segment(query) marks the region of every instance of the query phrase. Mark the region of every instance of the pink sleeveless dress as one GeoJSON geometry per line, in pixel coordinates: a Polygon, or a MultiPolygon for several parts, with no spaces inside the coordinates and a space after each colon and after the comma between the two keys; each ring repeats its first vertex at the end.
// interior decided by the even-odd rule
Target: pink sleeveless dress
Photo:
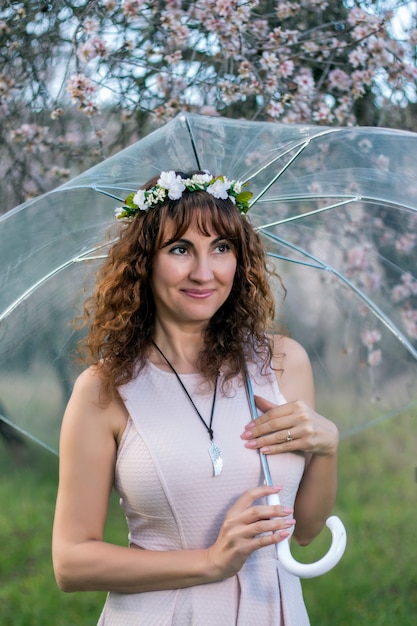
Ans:
{"type": "MultiPolygon", "coordinates": [[[[129,530],[129,542],[148,550],[198,549],[210,546],[217,537],[225,512],[245,490],[264,483],[258,452],[245,448],[240,436],[251,417],[243,381],[236,382],[226,396],[218,391],[213,422],[214,438],[222,450],[223,468],[219,476],[213,478],[213,468],[208,452],[210,438],[173,373],[164,371],[149,363],[138,377],[119,390],[129,413],[128,423],[119,447],[115,473],[115,487],[126,516],[129,530]]],[[[254,552],[236,576],[218,582],[186,588],[129,594],[109,592],[98,626],[307,626],[309,622],[304,603],[299,579],[285,571],[277,560],[275,546],[270,546],[254,552]]],[[[281,454],[268,457],[273,483],[283,487],[280,497],[283,504],[293,506],[298,487],[304,468],[304,454],[281,454]]],[[[209,420],[213,394],[201,392],[201,379],[197,373],[180,376],[205,421],[209,420]]],[[[268,377],[262,377],[251,367],[251,379],[254,393],[278,404],[286,402],[279,390],[275,375],[271,370],[268,377]]]]}

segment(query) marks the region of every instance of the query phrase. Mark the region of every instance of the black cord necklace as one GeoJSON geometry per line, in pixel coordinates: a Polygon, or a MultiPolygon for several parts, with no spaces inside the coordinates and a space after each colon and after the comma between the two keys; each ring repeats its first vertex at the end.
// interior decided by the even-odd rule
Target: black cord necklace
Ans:
{"type": "Polygon", "coordinates": [[[176,370],[154,341],[152,343],[175,375],[180,385],[190,402],[199,418],[209,434],[211,443],[208,451],[213,465],[214,476],[218,476],[222,470],[223,462],[221,455],[221,450],[217,443],[214,440],[214,434],[212,426],[216,401],[218,381],[218,375],[216,376],[214,392],[210,416],[209,424],[206,423],[194,402],[176,370]]]}

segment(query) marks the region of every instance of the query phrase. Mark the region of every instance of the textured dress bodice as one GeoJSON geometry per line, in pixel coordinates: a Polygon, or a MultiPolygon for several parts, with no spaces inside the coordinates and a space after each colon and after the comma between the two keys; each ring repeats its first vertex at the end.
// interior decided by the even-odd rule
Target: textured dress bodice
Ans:
{"type": "MultiPolygon", "coordinates": [[[[119,447],[115,472],[115,485],[129,526],[129,542],[147,550],[170,550],[208,548],[216,539],[226,511],[244,491],[263,483],[259,453],[246,448],[240,436],[251,417],[243,381],[236,382],[223,394],[219,388],[216,400],[213,423],[214,438],[222,450],[223,468],[219,476],[214,477],[212,463],[208,452],[210,437],[173,373],[164,371],[150,363],[134,379],[119,390],[129,414],[128,423],[119,447]]],[[[298,579],[284,570],[277,561],[275,546],[270,546],[254,552],[236,576],[218,582],[181,589],[130,594],[110,593],[99,622],[100,626],[302,626],[309,624],[298,579]]],[[[286,453],[268,456],[273,483],[283,487],[280,496],[282,504],[292,507],[304,468],[303,454],[286,453]]],[[[198,373],[180,376],[201,414],[208,424],[213,396],[212,390],[204,390],[198,373]]],[[[266,376],[261,376],[251,367],[251,377],[254,393],[280,405],[285,402],[272,371],[266,376]]]]}

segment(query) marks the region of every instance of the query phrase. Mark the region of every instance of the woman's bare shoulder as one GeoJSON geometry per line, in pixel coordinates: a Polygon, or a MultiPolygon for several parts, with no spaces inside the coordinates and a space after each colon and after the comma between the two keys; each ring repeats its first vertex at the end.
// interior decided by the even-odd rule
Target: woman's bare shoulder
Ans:
{"type": "Polygon", "coordinates": [[[103,426],[107,425],[117,438],[125,426],[127,418],[127,409],[119,397],[107,398],[104,390],[99,368],[92,366],[82,372],[77,378],[74,384],[72,395],[68,403],[65,417],[67,421],[84,422],[91,421],[103,426]]]}
{"type": "Polygon", "coordinates": [[[272,335],[273,345],[273,362],[274,366],[280,369],[289,369],[310,365],[310,360],[306,350],[299,342],[288,336],[280,335],[272,335]]]}
{"type": "Polygon", "coordinates": [[[299,400],[303,400],[313,407],[315,402],[314,383],[312,369],[309,357],[304,347],[297,341],[289,337],[276,335],[274,338],[274,350],[273,365],[276,371],[276,375],[279,386],[287,401],[299,400]]]}
{"type": "Polygon", "coordinates": [[[75,381],[73,389],[73,393],[93,397],[99,398],[103,391],[103,386],[99,371],[97,367],[91,366],[78,375],[75,381]]]}

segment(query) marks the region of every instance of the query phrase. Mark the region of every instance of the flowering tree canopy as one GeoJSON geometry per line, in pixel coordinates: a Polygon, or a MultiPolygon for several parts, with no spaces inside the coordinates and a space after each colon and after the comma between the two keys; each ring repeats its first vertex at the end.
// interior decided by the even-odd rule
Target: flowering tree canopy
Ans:
{"type": "Polygon", "coordinates": [[[322,0],[275,1],[271,0],[172,0],[151,2],[144,0],[53,0],[49,2],[8,2],[0,11],[0,91],[2,159],[2,210],[47,190],[133,141],[183,110],[218,115],[294,123],[313,123],[331,125],[357,125],[412,126],[409,103],[415,101],[417,31],[414,4],[403,4],[393,12],[391,2],[333,2],[322,0]]]}

